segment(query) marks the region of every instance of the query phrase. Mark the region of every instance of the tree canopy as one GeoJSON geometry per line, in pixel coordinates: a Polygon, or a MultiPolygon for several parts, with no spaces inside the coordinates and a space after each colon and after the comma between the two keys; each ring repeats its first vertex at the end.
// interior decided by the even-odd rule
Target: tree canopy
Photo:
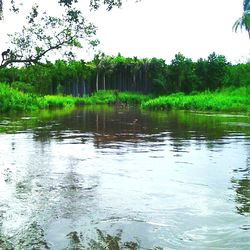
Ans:
{"type": "MultiPolygon", "coordinates": [[[[9,35],[10,42],[9,47],[6,51],[2,52],[2,56],[0,64],[0,69],[16,63],[21,63],[27,65],[42,63],[46,63],[46,61],[51,52],[62,52],[63,55],[70,59],[74,58],[76,52],[75,48],[85,48],[97,46],[99,42],[96,36],[96,29],[95,25],[87,21],[80,8],[79,7],[80,1],[76,0],[54,0],[53,3],[58,3],[58,9],[57,13],[50,15],[51,10],[48,8],[44,12],[40,7],[39,1],[34,0],[28,3],[22,0],[11,0],[11,4],[9,10],[13,13],[19,14],[24,4],[29,5],[30,7],[30,11],[26,17],[26,22],[21,30],[9,35]]],[[[120,7],[122,3],[122,0],[89,0],[89,8],[92,10],[96,10],[103,6],[105,6],[108,11],[115,7],[120,7]]],[[[0,20],[4,18],[6,3],[2,0],[0,0],[0,20]]]]}
{"type": "MultiPolygon", "coordinates": [[[[122,0],[88,0],[90,1],[89,4],[90,8],[95,9],[97,9],[102,5],[106,6],[107,10],[111,10],[114,6],[119,7],[122,5],[122,0]]],[[[54,0],[58,2],[58,4],[62,5],[66,7],[71,7],[73,4],[78,2],[78,0],[54,0]]],[[[13,11],[18,12],[19,9],[16,4],[17,4],[18,0],[11,0],[12,8],[13,11]]],[[[3,17],[3,0],[0,0],[0,21],[3,17]]],[[[20,1],[19,2],[20,4],[20,1]]]]}

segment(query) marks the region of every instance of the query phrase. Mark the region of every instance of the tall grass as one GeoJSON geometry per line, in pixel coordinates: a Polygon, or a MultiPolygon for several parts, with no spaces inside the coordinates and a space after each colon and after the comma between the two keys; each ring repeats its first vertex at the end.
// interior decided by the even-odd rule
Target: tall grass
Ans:
{"type": "Polygon", "coordinates": [[[46,104],[47,107],[68,107],[76,105],[77,102],[79,101],[78,98],[76,98],[69,96],[54,96],[46,95],[48,96],[44,96],[44,100],[46,104]]]}
{"type": "Polygon", "coordinates": [[[155,98],[137,93],[111,91],[101,91],[94,93],[90,96],[82,97],[60,96],[47,96],[41,97],[28,93],[24,93],[15,89],[11,88],[6,84],[0,82],[0,112],[17,111],[29,111],[39,109],[43,109],[51,107],[72,107],[76,105],[103,104],[132,104],[141,105],[142,109],[157,110],[165,110],[172,109],[187,110],[220,111],[250,112],[250,87],[232,88],[223,89],[215,92],[210,92],[208,91],[200,93],[194,93],[189,95],[185,95],[182,93],[177,93],[167,96],[162,96],[155,98]]]}
{"type": "Polygon", "coordinates": [[[17,90],[11,88],[7,85],[3,83],[0,83],[0,112],[17,111],[29,111],[34,110],[40,108],[44,108],[46,107],[46,103],[45,103],[43,98],[40,98],[31,94],[26,94],[17,90]]]}
{"type": "Polygon", "coordinates": [[[96,92],[89,96],[79,99],[78,103],[89,104],[140,104],[150,99],[150,96],[141,94],[140,93],[126,92],[119,92],[111,90],[107,90],[109,91],[100,91],[96,92]]]}
{"type": "Polygon", "coordinates": [[[157,98],[142,103],[141,107],[145,109],[154,110],[166,110],[171,109],[190,110],[213,111],[225,111],[246,112],[250,112],[250,95],[248,87],[242,87],[240,88],[236,88],[224,89],[219,91],[213,92],[208,91],[189,95],[185,95],[181,93],[174,94],[167,96],[161,96],[157,98]]]}

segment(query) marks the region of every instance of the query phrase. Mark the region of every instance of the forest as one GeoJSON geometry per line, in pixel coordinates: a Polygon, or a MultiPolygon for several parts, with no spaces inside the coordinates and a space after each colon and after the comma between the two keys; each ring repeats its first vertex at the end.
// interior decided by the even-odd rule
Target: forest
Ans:
{"type": "Polygon", "coordinates": [[[139,105],[145,109],[158,109],[204,110],[246,112],[250,112],[250,103],[249,99],[250,89],[250,63],[231,64],[224,56],[213,53],[209,55],[207,59],[200,59],[195,62],[179,53],[168,65],[163,59],[153,58],[149,59],[127,58],[119,54],[115,57],[98,54],[91,62],[77,61],[68,61],[58,60],[54,63],[48,62],[42,65],[32,65],[19,68],[15,67],[5,67],[0,70],[0,94],[1,112],[11,111],[41,109],[52,107],[60,107],[89,104],[118,104],[116,103],[139,105]]]}
{"type": "Polygon", "coordinates": [[[221,88],[249,86],[250,82],[250,63],[231,64],[223,55],[212,53],[205,59],[200,59],[195,62],[179,53],[168,65],[163,59],[153,58],[146,58],[140,59],[136,57],[132,58],[126,58],[119,54],[116,56],[106,56],[99,53],[91,62],[79,61],[68,61],[58,60],[54,63],[48,62],[44,65],[32,65],[19,68],[15,67],[3,68],[0,71],[0,82],[4,82],[13,88],[25,92],[41,95],[70,95],[76,97],[81,97],[102,90],[111,90],[137,92],[144,94],[165,95],[180,92],[187,94],[209,90],[214,91],[221,88]]]}

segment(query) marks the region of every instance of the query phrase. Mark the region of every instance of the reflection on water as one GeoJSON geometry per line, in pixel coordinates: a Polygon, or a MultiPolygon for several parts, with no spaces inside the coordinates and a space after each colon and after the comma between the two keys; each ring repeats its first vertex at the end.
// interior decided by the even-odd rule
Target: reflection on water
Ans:
{"type": "Polygon", "coordinates": [[[250,247],[249,231],[250,201],[250,117],[241,115],[227,115],[181,112],[142,112],[136,109],[120,109],[104,106],[88,107],[76,110],[63,110],[45,111],[39,114],[0,117],[0,249],[161,249],[234,249],[246,249],[250,247]]]}
{"type": "MultiPolygon", "coordinates": [[[[232,178],[233,189],[234,189],[236,193],[235,195],[235,199],[237,203],[236,208],[238,213],[249,217],[250,215],[250,144],[247,145],[248,151],[248,155],[249,155],[246,160],[246,166],[240,167],[234,169],[234,175],[232,178]]],[[[244,225],[243,229],[248,230],[250,230],[250,224],[248,225],[244,225]]]]}

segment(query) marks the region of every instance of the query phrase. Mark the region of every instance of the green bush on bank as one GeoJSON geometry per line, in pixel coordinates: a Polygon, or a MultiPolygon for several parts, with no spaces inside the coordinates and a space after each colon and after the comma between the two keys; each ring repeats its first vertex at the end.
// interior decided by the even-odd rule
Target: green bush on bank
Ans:
{"type": "Polygon", "coordinates": [[[40,98],[32,94],[27,94],[9,87],[7,84],[1,83],[0,84],[0,112],[17,111],[29,111],[34,110],[40,108],[44,108],[46,107],[46,103],[45,103],[43,98],[40,98]]]}
{"type": "Polygon", "coordinates": [[[24,93],[31,93],[35,94],[35,90],[34,86],[28,83],[21,82],[15,81],[17,82],[12,82],[11,84],[11,88],[15,89],[24,93]]]}
{"type": "Polygon", "coordinates": [[[44,100],[46,104],[46,106],[51,107],[67,107],[76,105],[76,103],[78,100],[78,98],[76,98],[69,96],[55,96],[47,95],[49,96],[44,96],[44,100]]]}
{"type": "Polygon", "coordinates": [[[250,112],[250,96],[248,87],[243,87],[239,88],[231,88],[213,92],[208,91],[200,93],[196,93],[191,95],[185,95],[180,93],[167,96],[161,96],[157,98],[142,103],[141,107],[145,109],[154,110],[162,110],[177,109],[184,110],[219,111],[246,112],[250,112]]]}
{"type": "Polygon", "coordinates": [[[71,107],[77,105],[104,104],[132,104],[141,105],[142,109],[157,110],[166,110],[173,109],[186,110],[221,111],[250,112],[250,88],[249,86],[237,88],[229,88],[220,90],[213,92],[207,91],[199,93],[195,92],[189,95],[180,92],[166,96],[162,96],[155,98],[137,93],[112,91],[113,90],[95,92],[90,96],[81,97],[63,96],[48,96],[40,97],[30,93],[24,93],[13,88],[4,83],[0,83],[0,112],[17,111],[29,111],[39,109],[43,109],[51,107],[71,107]]]}
{"type": "Polygon", "coordinates": [[[141,104],[141,103],[150,99],[150,96],[141,94],[140,93],[124,92],[119,92],[115,90],[108,90],[106,91],[102,90],[92,94],[91,96],[87,96],[79,99],[77,103],[90,104],[137,104],[141,104]]]}

